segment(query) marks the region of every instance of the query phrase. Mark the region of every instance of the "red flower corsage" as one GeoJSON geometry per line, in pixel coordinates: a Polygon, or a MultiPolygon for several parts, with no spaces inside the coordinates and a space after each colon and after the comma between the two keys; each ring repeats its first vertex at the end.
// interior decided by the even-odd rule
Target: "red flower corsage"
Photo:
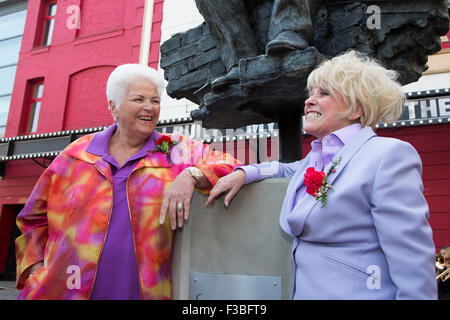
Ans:
{"type": "Polygon", "coordinates": [[[160,151],[165,153],[167,157],[169,164],[172,165],[172,163],[169,149],[178,143],[178,141],[173,141],[170,136],[163,135],[155,141],[156,148],[151,153],[160,151]]]}
{"type": "Polygon", "coordinates": [[[342,156],[337,161],[333,161],[333,163],[330,169],[326,175],[323,171],[316,171],[314,167],[308,167],[304,176],[304,184],[306,188],[306,192],[314,197],[315,201],[321,200],[322,204],[322,207],[324,207],[326,203],[327,199],[327,195],[328,189],[334,190],[332,185],[328,182],[328,178],[330,174],[335,172],[335,167],[341,162],[342,156]]]}

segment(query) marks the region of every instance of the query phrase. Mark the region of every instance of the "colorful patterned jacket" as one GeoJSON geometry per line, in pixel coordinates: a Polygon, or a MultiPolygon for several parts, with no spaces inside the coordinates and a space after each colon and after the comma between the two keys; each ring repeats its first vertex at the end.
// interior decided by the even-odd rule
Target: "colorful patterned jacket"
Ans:
{"type": "MultiPolygon", "coordinates": [[[[85,152],[94,134],[82,137],[71,144],[57,156],[40,177],[17,221],[22,234],[16,241],[17,277],[17,288],[22,290],[18,299],[89,299],[96,275],[97,266],[105,239],[113,203],[112,176],[110,165],[99,156],[85,152]],[[38,261],[44,261],[44,266],[31,277],[26,279],[24,271],[38,261]]],[[[141,294],[142,299],[170,299],[172,294],[171,279],[171,256],[174,233],[167,218],[164,225],[159,224],[160,209],[164,195],[177,175],[186,167],[194,165],[201,169],[212,185],[216,184],[219,178],[231,172],[238,163],[230,155],[209,150],[209,146],[182,136],[172,136],[173,140],[180,140],[171,150],[172,166],[163,152],[150,153],[140,160],[130,175],[127,182],[127,194],[135,244],[141,294]]],[[[198,190],[205,193],[209,190],[198,190]]]]}

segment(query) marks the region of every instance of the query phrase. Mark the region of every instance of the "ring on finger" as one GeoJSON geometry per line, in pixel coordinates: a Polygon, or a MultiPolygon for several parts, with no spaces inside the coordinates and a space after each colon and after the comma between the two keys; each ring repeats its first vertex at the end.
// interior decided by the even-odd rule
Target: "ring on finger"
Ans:
{"type": "Polygon", "coordinates": [[[181,211],[185,208],[184,207],[183,203],[177,203],[176,209],[178,210],[176,211],[181,211]]]}

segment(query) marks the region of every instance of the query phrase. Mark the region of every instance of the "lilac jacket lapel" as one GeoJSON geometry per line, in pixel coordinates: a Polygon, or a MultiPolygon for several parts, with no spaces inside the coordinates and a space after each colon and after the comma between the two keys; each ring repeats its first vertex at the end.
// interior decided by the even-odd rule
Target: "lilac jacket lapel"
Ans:
{"type": "MultiPolygon", "coordinates": [[[[294,203],[297,189],[303,185],[304,177],[309,161],[309,153],[291,180],[288,187],[280,216],[280,226],[285,232],[293,236],[297,236],[301,235],[306,220],[319,201],[315,201],[313,197],[308,194],[303,198],[299,204],[294,208],[294,203]]],[[[336,186],[333,183],[342,172],[347,164],[358,151],[368,140],[376,135],[371,127],[365,127],[348,143],[337,153],[333,160],[334,161],[342,157],[339,165],[334,169],[337,171],[329,175],[328,182],[334,186],[336,186]]],[[[332,163],[330,162],[325,169],[325,173],[331,168],[332,163]]],[[[322,210],[326,210],[326,206],[320,209],[322,210]]]]}
{"type": "Polygon", "coordinates": [[[280,215],[280,225],[283,230],[288,234],[293,235],[293,234],[287,220],[294,206],[295,199],[297,190],[303,184],[304,178],[304,172],[305,172],[309,162],[310,154],[308,154],[303,160],[296,172],[289,182],[285,197],[283,203],[280,215]]]}

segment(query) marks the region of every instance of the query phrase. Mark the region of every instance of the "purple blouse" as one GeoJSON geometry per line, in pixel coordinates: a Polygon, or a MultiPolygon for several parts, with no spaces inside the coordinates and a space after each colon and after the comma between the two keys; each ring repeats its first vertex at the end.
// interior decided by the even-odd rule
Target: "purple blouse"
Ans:
{"type": "Polygon", "coordinates": [[[153,138],[154,132],[149,138],[143,148],[134,155],[130,157],[122,167],[120,167],[114,157],[109,154],[109,142],[118,125],[114,124],[105,130],[95,134],[86,151],[99,156],[111,165],[113,180],[113,205],[105,241],[98,264],[96,277],[91,294],[90,299],[95,300],[135,300],[140,299],[140,290],[136,257],[133,239],[133,234],[128,205],[126,188],[127,180],[133,169],[141,158],[145,157],[148,151],[154,150],[155,144],[153,138]]]}

